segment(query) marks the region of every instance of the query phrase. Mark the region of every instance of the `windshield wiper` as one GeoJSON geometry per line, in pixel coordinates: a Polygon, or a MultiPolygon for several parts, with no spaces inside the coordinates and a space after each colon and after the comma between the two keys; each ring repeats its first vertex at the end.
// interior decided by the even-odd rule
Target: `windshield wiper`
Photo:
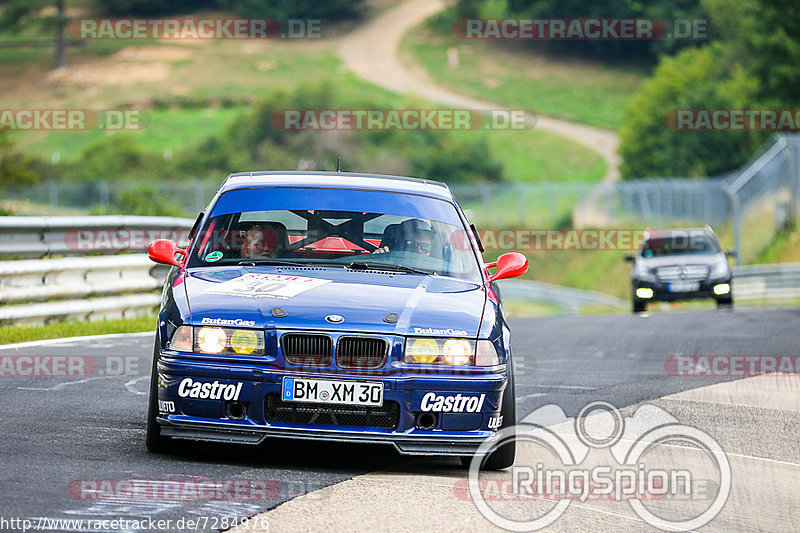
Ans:
{"type": "Polygon", "coordinates": [[[240,266],[271,265],[282,266],[309,266],[309,263],[305,263],[293,261],[277,259],[251,259],[238,262],[237,265],[240,266]]]}
{"type": "Polygon", "coordinates": [[[355,261],[348,264],[348,268],[353,269],[363,269],[384,270],[427,275],[436,275],[436,273],[432,271],[410,267],[405,265],[395,264],[391,264],[379,262],[355,261]]]}

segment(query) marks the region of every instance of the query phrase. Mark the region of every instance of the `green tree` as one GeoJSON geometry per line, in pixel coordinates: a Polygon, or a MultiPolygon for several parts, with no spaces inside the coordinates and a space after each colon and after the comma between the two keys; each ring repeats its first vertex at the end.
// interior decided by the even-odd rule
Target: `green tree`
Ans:
{"type": "MultiPolygon", "coordinates": [[[[634,0],[508,0],[508,16],[528,18],[649,18],[661,19],[670,29],[673,20],[706,20],[708,15],[700,0],[651,0],[646,2],[634,0]]],[[[704,41],[670,39],[664,38],[652,40],[575,40],[533,41],[528,44],[534,48],[616,62],[637,62],[654,63],[660,54],[673,53],[681,49],[699,44],[704,44],[704,41]]],[[[476,0],[461,0],[471,2],[476,0]]]]}
{"type": "Polygon", "coordinates": [[[67,63],[66,54],[66,26],[69,20],[66,14],[65,0],[1,0],[0,5],[0,31],[18,32],[29,24],[34,23],[39,24],[48,31],[55,31],[55,68],[65,67],[67,63]],[[55,6],[56,15],[43,15],[47,6],[55,6]]]}
{"type": "Polygon", "coordinates": [[[734,131],[676,131],[667,127],[664,119],[671,110],[688,109],[744,108],[754,101],[758,90],[758,83],[742,66],[731,60],[727,49],[720,43],[700,49],[686,49],[676,56],[664,58],[651,78],[645,82],[630,104],[621,133],[620,153],[624,159],[621,170],[624,178],[655,177],[667,176],[674,177],[692,176],[699,177],[715,175],[737,168],[767,137],[763,132],[734,131]]]}
{"type": "Polygon", "coordinates": [[[797,14],[797,2],[790,0],[739,0],[735,3],[724,0],[704,0],[705,5],[719,26],[723,38],[757,79],[761,81],[759,96],[775,105],[792,107],[800,103],[800,18],[797,14]]]}

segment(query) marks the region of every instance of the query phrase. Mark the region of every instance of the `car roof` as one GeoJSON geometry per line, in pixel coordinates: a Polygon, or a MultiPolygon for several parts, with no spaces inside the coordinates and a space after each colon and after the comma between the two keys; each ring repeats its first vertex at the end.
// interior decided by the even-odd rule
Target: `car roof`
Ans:
{"type": "Polygon", "coordinates": [[[698,233],[704,233],[710,236],[716,237],[712,229],[708,226],[704,227],[679,228],[659,229],[648,228],[645,232],[644,239],[647,239],[653,236],[658,237],[668,237],[675,234],[698,233]]]}
{"type": "Polygon", "coordinates": [[[230,190],[261,187],[297,187],[351,189],[392,192],[423,195],[446,200],[453,201],[453,195],[445,183],[432,180],[409,177],[364,173],[313,171],[254,171],[233,173],[228,176],[220,189],[220,193],[226,192],[230,190]]]}

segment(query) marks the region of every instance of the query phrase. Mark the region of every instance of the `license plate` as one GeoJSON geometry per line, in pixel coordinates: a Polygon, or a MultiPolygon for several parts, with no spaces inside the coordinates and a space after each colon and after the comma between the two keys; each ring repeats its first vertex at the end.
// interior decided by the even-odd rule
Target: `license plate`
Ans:
{"type": "Polygon", "coordinates": [[[668,287],[670,292],[691,292],[699,290],[699,282],[692,282],[686,281],[684,282],[676,282],[670,283],[668,287]]]}
{"type": "Polygon", "coordinates": [[[369,406],[382,406],[384,386],[382,382],[362,382],[327,380],[284,377],[282,383],[282,400],[287,401],[369,406]]]}

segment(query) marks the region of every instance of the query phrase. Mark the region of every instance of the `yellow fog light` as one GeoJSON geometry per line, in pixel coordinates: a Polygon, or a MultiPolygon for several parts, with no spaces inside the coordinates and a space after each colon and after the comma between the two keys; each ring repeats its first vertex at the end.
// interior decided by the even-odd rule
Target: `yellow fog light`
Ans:
{"type": "Polygon", "coordinates": [[[642,287],[637,289],[636,290],[636,295],[638,298],[647,299],[652,298],[654,294],[653,290],[650,288],[642,287]]]}
{"type": "Polygon", "coordinates": [[[718,284],[713,287],[713,292],[717,295],[721,295],[728,294],[730,291],[730,285],[727,283],[721,283],[723,284],[718,284]]]}
{"type": "Polygon", "coordinates": [[[259,346],[259,338],[255,331],[247,330],[235,330],[230,339],[231,348],[238,354],[246,355],[254,352],[259,346]]]}
{"type": "Polygon", "coordinates": [[[225,332],[222,328],[212,327],[203,327],[198,331],[197,338],[198,347],[202,352],[209,353],[220,353],[226,348],[227,336],[225,332]]]}
{"type": "Polygon", "coordinates": [[[473,351],[473,346],[469,341],[461,339],[448,339],[443,345],[444,359],[446,364],[463,366],[470,365],[472,361],[473,351]]]}
{"type": "Polygon", "coordinates": [[[439,356],[439,345],[434,339],[414,339],[409,342],[406,349],[405,358],[406,362],[423,363],[433,363],[439,356]]]}

